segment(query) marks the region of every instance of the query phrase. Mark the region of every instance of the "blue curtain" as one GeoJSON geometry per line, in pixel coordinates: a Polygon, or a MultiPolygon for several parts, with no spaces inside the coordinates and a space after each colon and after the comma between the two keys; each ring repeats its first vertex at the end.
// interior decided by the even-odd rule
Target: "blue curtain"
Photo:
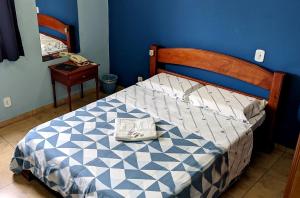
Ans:
{"type": "Polygon", "coordinates": [[[16,17],[16,13],[14,4],[14,0],[0,0],[0,62],[1,62],[5,59],[9,60],[10,61],[16,61],[20,56],[24,55],[21,38],[19,33],[17,21],[16,17]]]}

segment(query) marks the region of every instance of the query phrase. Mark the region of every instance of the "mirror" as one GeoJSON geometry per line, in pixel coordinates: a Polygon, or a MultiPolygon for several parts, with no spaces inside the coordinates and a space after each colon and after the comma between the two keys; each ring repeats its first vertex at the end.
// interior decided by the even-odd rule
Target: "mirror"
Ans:
{"type": "Polygon", "coordinates": [[[41,52],[43,61],[47,61],[55,59],[60,57],[58,52],[70,52],[77,53],[80,51],[79,40],[78,12],[77,0],[36,0],[36,4],[37,14],[40,36],[41,52]]]}

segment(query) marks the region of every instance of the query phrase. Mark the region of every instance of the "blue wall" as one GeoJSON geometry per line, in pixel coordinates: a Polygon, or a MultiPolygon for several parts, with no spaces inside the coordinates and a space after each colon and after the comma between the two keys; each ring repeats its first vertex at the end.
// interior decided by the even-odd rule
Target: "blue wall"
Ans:
{"type": "MultiPolygon", "coordinates": [[[[73,28],[73,35],[75,40],[74,47],[75,52],[79,52],[80,51],[79,38],[79,32],[78,13],[78,9],[77,0],[37,0],[36,2],[36,6],[39,7],[40,13],[42,14],[46,14],[56,18],[67,24],[71,25],[73,28]]],[[[46,32],[46,33],[51,31],[41,28],[41,32],[46,32]]],[[[52,34],[54,33],[55,36],[55,33],[56,32],[52,32],[52,34]]],[[[61,35],[56,35],[59,36],[61,35]]]]}
{"type": "MultiPolygon", "coordinates": [[[[128,85],[135,83],[138,75],[148,76],[149,71],[147,51],[150,44],[155,43],[170,47],[187,47],[200,48],[219,52],[237,57],[253,62],[255,50],[259,48],[266,50],[266,57],[265,62],[259,65],[269,69],[287,72],[289,75],[285,85],[284,96],[279,119],[279,126],[276,133],[277,142],[293,148],[300,128],[300,34],[300,19],[299,15],[300,1],[296,0],[285,1],[277,0],[255,0],[249,1],[229,0],[225,1],[215,0],[154,0],[150,1],[142,0],[109,0],[110,37],[110,50],[111,72],[119,75],[121,84],[128,85]]],[[[215,78],[210,74],[202,73],[206,79],[250,92],[256,92],[260,95],[266,95],[265,91],[255,89],[227,78],[215,78]]],[[[201,76],[196,70],[191,72],[180,68],[174,68],[194,76],[201,76]]]]}

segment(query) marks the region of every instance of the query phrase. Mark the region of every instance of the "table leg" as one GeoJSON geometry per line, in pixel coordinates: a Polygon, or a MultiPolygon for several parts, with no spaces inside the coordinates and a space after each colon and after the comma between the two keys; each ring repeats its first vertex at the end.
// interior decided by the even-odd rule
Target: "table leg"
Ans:
{"type": "Polygon", "coordinates": [[[71,87],[69,86],[67,87],[68,95],[68,100],[69,110],[71,113],[72,109],[71,98],[71,87]]]}
{"type": "Polygon", "coordinates": [[[56,87],[55,82],[53,79],[51,80],[52,82],[53,95],[54,105],[55,109],[57,107],[56,94],[56,89],[55,85],[56,87]]]}
{"type": "Polygon", "coordinates": [[[97,101],[99,98],[99,90],[100,92],[99,87],[99,81],[98,77],[95,78],[96,86],[96,95],[97,101]]]}
{"type": "Polygon", "coordinates": [[[84,97],[83,84],[82,82],[81,84],[81,98],[83,98],[84,97]]]}

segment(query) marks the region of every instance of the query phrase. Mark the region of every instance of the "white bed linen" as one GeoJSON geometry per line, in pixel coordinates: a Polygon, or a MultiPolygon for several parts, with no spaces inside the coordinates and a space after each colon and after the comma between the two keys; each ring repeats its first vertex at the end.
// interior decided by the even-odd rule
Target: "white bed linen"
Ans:
{"type": "Polygon", "coordinates": [[[150,90],[157,91],[167,94],[172,97],[178,98],[181,100],[186,100],[189,94],[201,87],[203,86],[203,85],[197,82],[183,78],[179,77],[169,74],[164,73],[160,73],[144,81],[138,83],[138,85],[142,87],[150,90]]]}
{"type": "Polygon", "coordinates": [[[140,141],[146,141],[156,139],[158,139],[158,135],[156,129],[155,120],[151,117],[147,117],[149,118],[142,118],[144,119],[136,118],[117,118],[115,121],[115,139],[118,141],[127,141],[131,142],[140,141]]]}
{"type": "Polygon", "coordinates": [[[198,106],[210,109],[216,112],[226,116],[241,120],[244,122],[249,122],[249,119],[259,114],[265,107],[268,101],[261,100],[231,91],[216,87],[211,85],[207,85],[196,90],[189,95],[189,102],[195,106],[198,106]]]}
{"type": "Polygon", "coordinates": [[[42,56],[51,55],[49,54],[57,53],[59,52],[68,50],[67,46],[61,41],[54,38],[48,36],[44,34],[40,33],[40,40],[41,44],[42,56]]]}
{"type": "Polygon", "coordinates": [[[250,161],[253,145],[253,131],[265,120],[265,112],[263,112],[249,121],[251,124],[242,122],[234,119],[217,114],[204,108],[196,107],[184,102],[175,99],[157,91],[149,90],[135,85],[109,96],[110,97],[115,98],[128,105],[131,105],[148,113],[152,116],[160,118],[178,126],[181,130],[194,131],[198,132],[204,139],[209,140],[222,147],[228,151],[229,165],[229,180],[231,181],[235,178],[240,175],[243,170],[248,164],[250,161]]]}

